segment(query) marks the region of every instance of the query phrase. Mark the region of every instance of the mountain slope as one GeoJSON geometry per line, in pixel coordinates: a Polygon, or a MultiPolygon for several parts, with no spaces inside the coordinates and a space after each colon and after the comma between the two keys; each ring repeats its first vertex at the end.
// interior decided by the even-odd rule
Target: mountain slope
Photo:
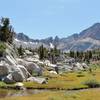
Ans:
{"type": "Polygon", "coordinates": [[[49,38],[39,40],[37,39],[38,40],[30,39],[29,37],[22,33],[16,34],[16,40],[15,38],[14,42],[16,45],[20,45],[20,44],[24,46],[24,47],[28,47],[27,46],[32,48],[36,48],[43,44],[46,48],[50,48],[51,44],[53,48],[55,44],[59,49],[60,49],[64,51],[74,50],[75,51],[84,51],[93,49],[98,48],[100,48],[100,23],[97,23],[92,26],[84,30],[78,34],[76,33],[68,37],[63,38],[59,38],[57,35],[54,39],[51,37],[47,37],[49,38]]]}
{"type": "Polygon", "coordinates": [[[78,35],[82,38],[90,37],[97,40],[100,40],[100,23],[97,23],[87,29],[83,31],[78,35]]]}

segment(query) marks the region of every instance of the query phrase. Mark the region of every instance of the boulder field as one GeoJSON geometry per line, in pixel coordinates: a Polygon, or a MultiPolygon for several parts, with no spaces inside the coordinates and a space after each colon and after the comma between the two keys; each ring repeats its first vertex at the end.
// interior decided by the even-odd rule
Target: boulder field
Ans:
{"type": "Polygon", "coordinates": [[[4,56],[1,58],[0,59],[0,80],[4,81],[6,83],[11,83],[20,82],[27,81],[28,78],[32,77],[32,72],[35,71],[33,72],[37,73],[37,75],[42,75],[42,68],[33,62],[31,61],[27,61],[23,59],[19,58],[18,57],[16,53],[13,48],[13,46],[6,44],[7,46],[6,52],[4,56]]]}

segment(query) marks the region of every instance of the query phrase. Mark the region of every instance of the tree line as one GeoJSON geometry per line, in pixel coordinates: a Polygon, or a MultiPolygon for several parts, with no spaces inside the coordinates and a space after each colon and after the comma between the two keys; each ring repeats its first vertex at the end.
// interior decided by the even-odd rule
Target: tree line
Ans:
{"type": "Polygon", "coordinates": [[[96,60],[100,60],[100,49],[94,49],[96,50],[85,51],[87,52],[79,51],[74,52],[76,51],[70,51],[69,56],[76,59],[77,60],[83,61],[96,60]]]}
{"type": "Polygon", "coordinates": [[[53,63],[56,63],[57,62],[57,58],[61,55],[61,51],[59,49],[58,50],[56,46],[53,48],[47,48],[42,45],[39,47],[34,49],[30,48],[26,48],[24,49],[22,46],[22,45],[18,48],[17,49],[19,56],[24,56],[24,54],[25,50],[28,50],[32,52],[34,56],[35,52],[36,53],[39,55],[39,59],[42,60],[48,59],[49,60],[53,63]]]}

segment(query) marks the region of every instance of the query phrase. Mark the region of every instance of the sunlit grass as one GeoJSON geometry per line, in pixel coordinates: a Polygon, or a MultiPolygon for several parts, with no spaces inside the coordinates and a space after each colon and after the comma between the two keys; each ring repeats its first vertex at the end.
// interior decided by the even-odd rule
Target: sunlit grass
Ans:
{"type": "Polygon", "coordinates": [[[97,72],[95,69],[95,71],[91,73],[87,71],[85,72],[86,71],[79,72],[65,73],[64,73],[60,75],[54,75],[46,73],[44,76],[49,78],[48,83],[46,84],[39,84],[32,82],[24,82],[25,86],[26,87],[30,88],[45,89],[75,89],[76,87],[76,89],[80,88],[78,89],[82,88],[86,88],[87,86],[83,84],[84,82],[88,80],[92,80],[94,79],[99,82],[100,82],[100,77],[99,79],[100,73],[100,69],[98,70],[97,68],[97,72]]]}
{"type": "MultiPolygon", "coordinates": [[[[99,68],[100,66],[97,66],[95,70],[94,66],[93,65],[93,69],[92,72],[86,71],[70,72],[64,73],[59,75],[55,75],[51,74],[47,71],[44,72],[43,77],[47,77],[48,79],[48,83],[46,84],[38,84],[34,82],[24,82],[24,86],[27,88],[38,89],[47,89],[51,90],[52,89],[56,90],[56,92],[52,91],[50,91],[42,93],[36,94],[31,96],[17,97],[11,97],[3,99],[4,100],[34,100],[32,99],[37,100],[41,100],[39,99],[44,100],[100,100],[100,90],[98,89],[90,89],[90,87],[89,86],[84,84],[85,82],[90,81],[91,83],[91,80],[95,80],[99,85],[100,81],[100,68],[99,68]],[[73,91],[69,92],[65,90],[69,90],[70,89],[75,89],[79,91],[73,91]],[[89,90],[84,90],[80,91],[80,89],[84,89],[85,88],[89,88],[89,90]],[[61,91],[57,91],[57,90],[61,90],[61,91]],[[64,91],[62,91],[63,89],[64,91]]],[[[1,81],[0,86],[6,85],[2,82],[1,81]]],[[[0,100],[2,100],[1,98],[0,100]]]]}
{"type": "MultiPolygon", "coordinates": [[[[44,71],[43,77],[49,78],[48,79],[48,83],[46,84],[40,84],[33,82],[24,82],[24,86],[27,88],[38,89],[55,89],[60,90],[75,89],[86,88],[89,86],[85,85],[84,86],[84,82],[86,82],[88,80],[95,80],[100,83],[100,69],[98,65],[98,68],[94,70],[94,68],[92,72],[86,71],[68,72],[70,73],[67,72],[59,75],[51,74],[47,71],[44,71]]],[[[2,82],[0,82],[0,87],[5,86],[3,87],[8,86],[15,86],[12,84],[6,84],[2,82]]]]}

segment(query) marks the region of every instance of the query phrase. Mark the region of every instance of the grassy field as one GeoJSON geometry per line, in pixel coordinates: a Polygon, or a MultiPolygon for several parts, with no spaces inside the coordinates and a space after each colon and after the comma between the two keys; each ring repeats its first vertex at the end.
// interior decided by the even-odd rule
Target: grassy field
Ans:
{"type": "Polygon", "coordinates": [[[94,69],[93,72],[86,71],[72,72],[68,73],[64,73],[60,75],[53,75],[46,72],[44,75],[44,76],[49,78],[48,83],[46,84],[39,84],[32,82],[24,82],[25,87],[29,88],[38,89],[57,89],[61,90],[74,89],[87,88],[88,86],[84,84],[85,82],[94,80],[94,81],[99,83],[100,81],[100,70],[98,67],[95,71],[94,69]]]}
{"type": "MultiPolygon", "coordinates": [[[[32,82],[24,82],[24,86],[27,88],[38,89],[47,89],[51,90],[53,89],[57,90],[57,92],[51,91],[46,92],[37,94],[31,96],[17,97],[11,97],[3,99],[4,100],[34,100],[32,99],[37,100],[39,100],[41,97],[41,100],[100,100],[100,89],[98,88],[99,89],[95,88],[97,89],[91,89],[91,87],[93,88],[98,86],[99,87],[100,87],[100,70],[99,65],[93,65],[92,70],[93,71],[80,71],[76,72],[64,73],[60,75],[53,75],[49,73],[46,70],[44,73],[44,77],[47,77],[48,79],[48,83],[46,84],[39,84],[32,82]],[[71,90],[72,91],[67,91],[67,90],[71,90]],[[87,88],[89,89],[84,89],[87,88]],[[79,90],[82,89],[84,90],[79,90]]],[[[2,82],[1,81],[0,86],[5,86],[7,85],[2,82]]],[[[0,100],[2,100],[1,98],[0,100]]]]}

